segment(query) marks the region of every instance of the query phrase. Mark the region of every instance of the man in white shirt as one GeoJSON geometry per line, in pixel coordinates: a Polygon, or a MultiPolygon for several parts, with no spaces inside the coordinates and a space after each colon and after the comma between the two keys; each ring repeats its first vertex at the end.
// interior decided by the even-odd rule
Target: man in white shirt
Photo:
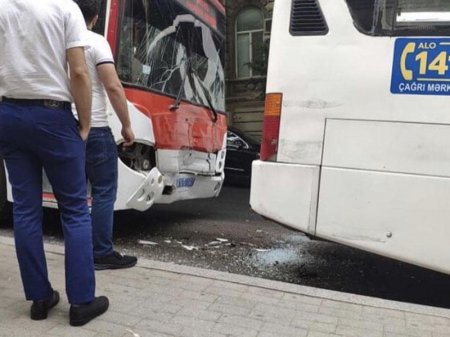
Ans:
{"type": "Polygon", "coordinates": [[[135,137],[131,127],[125,94],[114,65],[114,61],[111,49],[106,39],[102,36],[92,31],[98,19],[98,0],[75,0],[81,9],[88,29],[87,39],[90,47],[85,50],[86,59],[91,77],[93,90],[91,128],[87,142],[86,155],[86,172],[92,188],[92,208],[91,213],[93,233],[94,265],[97,270],[129,268],[134,266],[137,262],[137,258],[133,256],[122,255],[113,249],[113,214],[117,191],[118,167],[118,152],[107,118],[107,95],[122,125],[121,133],[124,140],[124,146],[132,145],[135,137]]]}
{"type": "Polygon", "coordinates": [[[46,319],[50,309],[59,302],[59,294],[52,287],[48,277],[42,234],[42,169],[46,172],[58,202],[65,239],[66,292],[70,305],[70,325],[81,326],[108,310],[109,301],[105,296],[95,297],[95,279],[92,246],[91,223],[86,198],[85,163],[85,144],[90,128],[91,84],[84,56],[86,30],[80,10],[72,0],[0,0],[0,153],[5,160],[14,200],[14,231],[17,255],[26,299],[33,301],[31,308],[31,318],[35,320],[46,319]],[[70,107],[73,99],[80,115],[78,126],[70,107]]]}

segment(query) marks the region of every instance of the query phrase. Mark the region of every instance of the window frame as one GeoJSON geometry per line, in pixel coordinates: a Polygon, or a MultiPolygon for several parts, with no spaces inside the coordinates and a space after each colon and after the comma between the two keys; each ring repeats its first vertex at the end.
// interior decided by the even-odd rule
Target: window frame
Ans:
{"type": "Polygon", "coordinates": [[[249,36],[249,42],[248,46],[249,52],[249,63],[253,63],[253,34],[258,33],[262,33],[262,38],[261,42],[264,43],[265,25],[265,19],[264,11],[260,8],[256,6],[246,6],[238,11],[238,13],[235,18],[235,34],[234,38],[235,60],[235,69],[236,79],[242,80],[246,80],[254,78],[263,78],[267,75],[262,74],[260,75],[253,75],[253,69],[249,65],[249,76],[239,76],[239,61],[238,57],[239,55],[238,40],[238,36],[248,34],[249,36]],[[260,29],[256,29],[243,31],[238,31],[238,19],[241,14],[248,9],[256,9],[260,12],[262,20],[262,25],[260,29]]]}

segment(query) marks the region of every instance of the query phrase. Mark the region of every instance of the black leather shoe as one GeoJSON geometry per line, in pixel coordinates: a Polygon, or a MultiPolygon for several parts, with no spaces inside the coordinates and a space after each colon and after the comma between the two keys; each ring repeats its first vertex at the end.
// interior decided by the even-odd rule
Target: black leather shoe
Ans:
{"type": "Polygon", "coordinates": [[[42,320],[47,318],[49,310],[53,308],[53,307],[57,305],[60,299],[59,293],[57,291],[53,290],[52,298],[47,300],[35,301],[33,301],[33,303],[31,307],[31,315],[30,315],[32,320],[42,320]]]}
{"type": "Polygon", "coordinates": [[[137,262],[137,258],[133,256],[123,255],[116,251],[113,251],[112,253],[104,257],[98,258],[94,258],[94,264],[95,270],[118,269],[129,268],[135,266],[137,262]]]}
{"type": "Polygon", "coordinates": [[[107,311],[109,306],[109,301],[107,297],[103,296],[100,296],[95,298],[92,302],[76,306],[74,305],[71,306],[69,315],[70,319],[70,325],[75,326],[81,326],[87,323],[91,320],[101,315],[107,311]]]}

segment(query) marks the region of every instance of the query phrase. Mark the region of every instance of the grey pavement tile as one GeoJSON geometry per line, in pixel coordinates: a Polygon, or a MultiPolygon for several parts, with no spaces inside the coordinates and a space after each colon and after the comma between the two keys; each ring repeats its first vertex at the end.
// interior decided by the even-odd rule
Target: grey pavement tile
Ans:
{"type": "Polygon", "coordinates": [[[424,315],[412,313],[405,313],[405,317],[408,323],[412,322],[420,324],[429,325],[433,325],[437,324],[442,325],[446,325],[450,326],[450,319],[447,318],[428,315],[424,315]]]}
{"type": "Polygon", "coordinates": [[[342,337],[342,335],[338,335],[330,333],[326,333],[313,331],[310,331],[307,336],[308,337],[342,337]]]}
{"type": "Polygon", "coordinates": [[[342,309],[329,307],[324,307],[320,306],[319,309],[319,313],[336,317],[343,319],[348,318],[353,318],[358,320],[362,319],[362,314],[342,309]]]}
{"type": "Polygon", "coordinates": [[[360,328],[349,326],[338,325],[336,329],[336,330],[335,334],[339,335],[343,335],[347,337],[383,337],[383,331],[360,328]]]}
{"type": "Polygon", "coordinates": [[[101,289],[109,294],[110,296],[114,296],[114,294],[126,294],[124,295],[130,294],[137,293],[135,292],[140,291],[140,289],[129,286],[128,284],[124,282],[124,285],[117,283],[115,283],[110,281],[106,284],[101,284],[101,289]]]}
{"type": "Polygon", "coordinates": [[[172,301],[176,300],[179,296],[169,293],[171,292],[167,292],[167,294],[157,293],[153,293],[148,295],[144,295],[140,293],[139,292],[140,298],[139,296],[140,302],[140,306],[146,308],[144,307],[149,307],[153,308],[156,306],[170,305],[172,301]]]}
{"type": "Polygon", "coordinates": [[[147,320],[157,321],[161,323],[165,323],[171,320],[175,315],[176,314],[161,311],[156,307],[152,309],[148,308],[144,308],[140,307],[142,308],[137,308],[131,312],[129,312],[136,316],[140,318],[139,322],[135,323],[134,326],[138,323],[143,319],[149,319],[147,320]]]}
{"type": "Polygon", "coordinates": [[[48,330],[48,335],[58,337],[91,337],[95,336],[98,332],[90,330],[88,330],[83,327],[71,327],[68,323],[65,325],[59,325],[53,328],[48,330]]]}
{"type": "Polygon", "coordinates": [[[365,315],[361,318],[364,320],[370,320],[374,322],[378,322],[384,325],[385,326],[396,326],[405,328],[406,327],[406,323],[405,319],[393,317],[386,317],[375,315],[371,316],[369,315],[365,315]]]}
{"type": "Polygon", "coordinates": [[[40,335],[58,325],[58,323],[54,320],[50,319],[39,321],[30,320],[29,313],[28,311],[26,314],[22,315],[7,320],[1,319],[0,324],[1,330],[5,329],[14,330],[19,329],[29,331],[33,331],[36,335],[40,335]]]}
{"type": "Polygon", "coordinates": [[[174,317],[167,323],[171,324],[174,323],[180,325],[184,327],[185,330],[186,326],[188,328],[197,329],[200,331],[210,331],[216,323],[215,321],[211,321],[203,320],[197,317],[194,317],[178,315],[174,317]]]}
{"type": "MultiPolygon", "coordinates": [[[[8,321],[16,319],[23,315],[24,314],[20,313],[12,307],[6,307],[4,308],[0,308],[0,327],[2,327],[4,321],[8,321]]],[[[1,295],[0,293],[0,297],[1,299],[1,295]]]]}
{"type": "Polygon", "coordinates": [[[405,312],[404,311],[388,309],[384,308],[380,308],[368,306],[363,306],[362,311],[362,313],[363,317],[367,316],[372,317],[376,316],[379,317],[390,317],[402,319],[406,320],[405,312]]]}
{"type": "Polygon", "coordinates": [[[182,330],[182,332],[176,337],[226,337],[227,335],[228,334],[224,334],[215,332],[208,330],[200,330],[196,328],[187,327],[182,330]]]}
{"type": "Polygon", "coordinates": [[[240,327],[238,327],[232,324],[219,323],[215,323],[217,324],[213,327],[213,332],[224,334],[227,336],[240,337],[256,337],[258,333],[258,331],[240,327]]]}
{"type": "Polygon", "coordinates": [[[220,296],[215,294],[208,293],[204,291],[198,291],[184,290],[179,296],[179,298],[183,299],[184,298],[195,300],[200,300],[200,301],[212,303],[216,301],[220,296]]]}
{"type": "Polygon", "coordinates": [[[237,306],[230,304],[213,303],[213,304],[208,307],[208,310],[219,313],[224,314],[245,315],[249,315],[252,309],[239,306],[237,306]]]}
{"type": "Polygon", "coordinates": [[[322,298],[315,297],[304,295],[289,293],[284,293],[283,298],[285,300],[298,302],[313,305],[317,305],[317,306],[321,304],[323,300],[322,298]]]}
{"type": "Polygon", "coordinates": [[[135,329],[149,332],[153,332],[158,333],[170,335],[177,336],[180,334],[184,327],[182,325],[173,323],[168,325],[165,321],[164,323],[157,321],[148,319],[144,319],[139,322],[139,323],[135,325],[135,329]]]}
{"type": "Polygon", "coordinates": [[[394,334],[405,335],[413,337],[432,337],[432,332],[430,331],[415,328],[415,329],[412,328],[402,327],[394,325],[385,325],[384,328],[384,333],[386,334],[391,333],[389,334],[394,334]]]}
{"type": "MultiPolygon", "coordinates": [[[[116,276],[109,279],[108,278],[108,282],[109,284],[118,285],[116,286],[127,285],[125,286],[131,288],[134,290],[143,290],[148,289],[151,284],[151,283],[146,280],[142,278],[134,278],[126,277],[116,276]]],[[[102,283],[102,280],[97,278],[97,282],[98,282],[102,283]]]]}
{"type": "Polygon", "coordinates": [[[135,294],[113,294],[103,291],[103,289],[97,289],[97,294],[104,295],[108,296],[110,303],[110,310],[123,313],[127,313],[131,312],[135,309],[141,307],[144,302],[145,302],[145,298],[135,294]]]}
{"type": "Polygon", "coordinates": [[[129,327],[129,326],[133,326],[138,323],[141,319],[142,318],[137,316],[132,312],[128,313],[130,314],[120,313],[112,310],[108,310],[106,314],[101,316],[100,319],[105,321],[114,323],[129,327]]]}
{"type": "Polygon", "coordinates": [[[383,337],[412,337],[411,335],[403,334],[397,333],[399,332],[394,333],[390,332],[384,332],[383,337]]]}
{"type": "Polygon", "coordinates": [[[283,298],[278,304],[278,306],[293,309],[296,311],[304,311],[309,312],[318,313],[320,308],[320,304],[313,304],[305,303],[300,301],[288,300],[283,298]]]}
{"type": "Polygon", "coordinates": [[[308,332],[308,330],[303,328],[288,326],[281,324],[271,323],[265,322],[260,330],[264,332],[272,333],[277,333],[282,336],[295,337],[306,337],[308,332]]]}
{"type": "Polygon", "coordinates": [[[111,337],[122,337],[124,333],[128,332],[127,331],[130,327],[124,325],[113,323],[102,319],[102,315],[101,317],[94,320],[83,326],[84,329],[89,330],[96,333],[103,333],[108,335],[111,337]]]}
{"type": "Polygon", "coordinates": [[[183,306],[168,303],[158,304],[157,309],[158,311],[166,313],[175,314],[179,313],[182,310],[186,308],[181,307],[183,306]]]}
{"type": "Polygon", "coordinates": [[[253,309],[258,303],[253,299],[246,299],[238,297],[221,296],[221,297],[217,299],[214,303],[217,304],[223,304],[236,306],[248,309],[253,309]]]}
{"type": "Polygon", "coordinates": [[[295,315],[294,311],[282,308],[276,307],[271,307],[267,305],[264,305],[268,307],[266,311],[262,307],[263,305],[258,305],[255,309],[251,311],[249,317],[265,321],[266,322],[279,323],[289,325],[295,315]]]}
{"type": "Polygon", "coordinates": [[[295,316],[291,324],[296,326],[296,322],[306,320],[318,322],[333,324],[337,324],[338,322],[338,317],[320,313],[302,312],[297,311],[295,316]]]}
{"type": "Polygon", "coordinates": [[[406,328],[413,329],[417,329],[429,331],[439,333],[448,333],[450,337],[450,326],[448,325],[443,325],[438,323],[434,324],[430,322],[422,322],[418,321],[418,322],[407,321],[406,324],[406,328]]]}
{"type": "Polygon", "coordinates": [[[215,286],[210,286],[203,290],[207,293],[212,294],[218,296],[237,297],[241,297],[241,296],[246,293],[244,291],[240,291],[233,289],[215,286]]]}
{"type": "Polygon", "coordinates": [[[240,298],[253,300],[258,303],[262,303],[276,305],[280,303],[281,299],[272,297],[269,297],[261,295],[249,293],[244,293],[240,298]]]}
{"type": "Polygon", "coordinates": [[[259,337],[290,337],[288,336],[284,336],[278,333],[273,333],[262,331],[264,332],[258,332],[260,333],[256,336],[259,337]]]}
{"type": "Polygon", "coordinates": [[[184,289],[180,288],[180,285],[176,283],[175,284],[167,283],[165,284],[151,284],[141,293],[143,294],[147,297],[157,297],[170,299],[178,297],[181,294],[185,291],[184,289]]]}
{"type": "MultiPolygon", "coordinates": [[[[153,331],[149,331],[136,329],[127,329],[127,331],[121,336],[124,337],[178,337],[178,335],[166,334],[153,331]]],[[[93,336],[96,337],[108,337],[107,335],[101,334],[101,336],[93,336]]]]}
{"type": "Polygon", "coordinates": [[[349,317],[350,318],[339,318],[338,324],[340,325],[353,327],[371,330],[383,331],[383,329],[384,325],[381,323],[368,320],[361,320],[357,318],[353,318],[349,317]]]}
{"type": "Polygon", "coordinates": [[[220,317],[218,321],[219,323],[232,324],[239,327],[247,328],[255,330],[259,330],[263,324],[264,322],[261,320],[246,317],[238,315],[235,315],[225,314],[220,317]]]}
{"type": "Polygon", "coordinates": [[[209,302],[200,300],[199,299],[181,298],[175,298],[170,300],[169,304],[179,305],[180,306],[184,308],[186,307],[190,308],[194,311],[199,310],[204,310],[214,303],[209,302]]]}
{"type": "Polygon", "coordinates": [[[40,336],[39,334],[31,330],[19,327],[17,327],[13,329],[6,328],[4,327],[0,327],[0,337],[36,337],[40,336]]]}
{"type": "Polygon", "coordinates": [[[335,324],[324,323],[318,322],[312,322],[310,326],[309,327],[310,331],[316,332],[327,333],[333,333],[336,331],[337,325],[335,324]]]}
{"type": "Polygon", "coordinates": [[[200,310],[194,311],[190,308],[186,307],[176,313],[176,316],[185,316],[197,318],[208,321],[212,321],[216,322],[222,314],[222,313],[212,311],[208,310],[200,310]]]}

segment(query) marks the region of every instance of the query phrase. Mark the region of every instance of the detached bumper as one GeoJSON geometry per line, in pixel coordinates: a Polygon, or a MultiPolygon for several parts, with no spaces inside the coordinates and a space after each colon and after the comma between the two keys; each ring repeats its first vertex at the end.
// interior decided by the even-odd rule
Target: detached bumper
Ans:
{"type": "Polygon", "coordinates": [[[161,198],[164,188],[164,180],[162,175],[157,168],[153,168],[150,172],[126,203],[127,208],[135,209],[141,211],[145,211],[151,207],[156,202],[154,201],[161,198]]]}

